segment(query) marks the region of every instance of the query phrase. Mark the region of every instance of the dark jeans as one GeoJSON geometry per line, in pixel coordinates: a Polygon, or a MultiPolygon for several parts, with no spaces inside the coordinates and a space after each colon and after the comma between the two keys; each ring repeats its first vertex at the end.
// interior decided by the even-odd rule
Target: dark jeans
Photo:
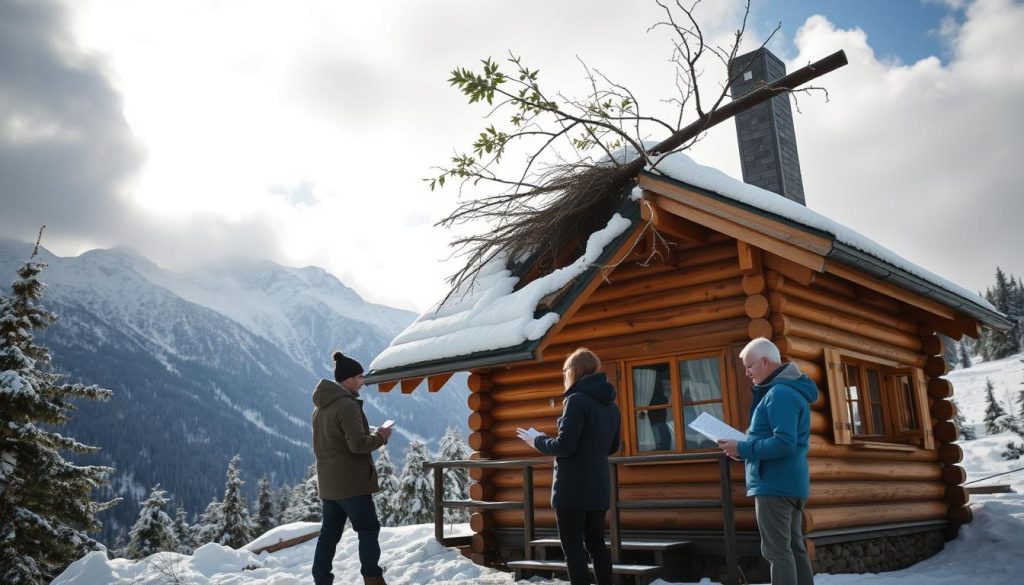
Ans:
{"type": "Polygon", "coordinates": [[[353,528],[358,534],[359,544],[358,548],[361,567],[361,573],[364,577],[383,576],[383,570],[378,564],[381,552],[378,540],[380,525],[372,497],[368,494],[339,500],[322,500],[322,525],[315,551],[312,572],[315,585],[331,585],[335,577],[331,571],[337,545],[341,539],[346,520],[351,521],[353,528]]]}
{"type": "Polygon", "coordinates": [[[612,570],[611,557],[604,538],[605,511],[589,511],[566,508],[555,508],[557,526],[562,548],[566,561],[571,585],[586,585],[591,583],[588,565],[588,553],[594,564],[594,573],[598,585],[612,585],[612,570]]]}

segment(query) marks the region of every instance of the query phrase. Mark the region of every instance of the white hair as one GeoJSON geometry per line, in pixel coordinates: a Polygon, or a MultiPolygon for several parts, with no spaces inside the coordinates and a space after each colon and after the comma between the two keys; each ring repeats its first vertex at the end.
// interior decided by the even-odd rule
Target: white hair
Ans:
{"type": "Polygon", "coordinates": [[[777,364],[782,364],[780,352],[777,346],[771,341],[764,337],[759,337],[749,342],[739,353],[739,358],[744,361],[748,356],[753,360],[758,360],[762,358],[767,358],[770,363],[777,364]]]}

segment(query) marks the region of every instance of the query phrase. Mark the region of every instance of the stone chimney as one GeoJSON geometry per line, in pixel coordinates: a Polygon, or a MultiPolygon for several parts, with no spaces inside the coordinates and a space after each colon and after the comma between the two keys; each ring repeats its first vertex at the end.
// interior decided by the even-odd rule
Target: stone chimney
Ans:
{"type": "MultiPolygon", "coordinates": [[[[779,194],[805,206],[805,201],[789,96],[784,94],[775,97],[737,115],[735,119],[743,176],[745,182],[779,194]]],[[[730,65],[730,77],[735,79],[730,88],[733,99],[739,98],[759,86],[785,76],[786,72],[783,62],[765,48],[735,58],[730,65]]]]}

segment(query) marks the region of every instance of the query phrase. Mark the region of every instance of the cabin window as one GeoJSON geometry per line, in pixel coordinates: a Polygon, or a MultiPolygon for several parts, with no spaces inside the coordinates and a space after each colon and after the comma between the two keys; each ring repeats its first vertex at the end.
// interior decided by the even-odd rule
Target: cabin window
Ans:
{"type": "Polygon", "coordinates": [[[830,348],[826,352],[835,437],[837,444],[878,443],[890,443],[929,448],[934,447],[927,410],[927,399],[923,374],[920,369],[904,367],[897,363],[878,360],[852,352],[830,348]]]}
{"type": "Polygon", "coordinates": [[[631,413],[630,427],[632,453],[672,452],[716,448],[714,443],[686,426],[704,411],[724,420],[722,355],[695,355],[673,356],[655,360],[627,364],[629,388],[628,396],[631,413]]]}

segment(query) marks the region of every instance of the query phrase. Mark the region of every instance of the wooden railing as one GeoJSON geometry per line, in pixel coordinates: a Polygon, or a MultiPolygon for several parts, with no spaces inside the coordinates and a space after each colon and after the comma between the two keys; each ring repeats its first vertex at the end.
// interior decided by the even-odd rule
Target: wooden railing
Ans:
{"type": "MultiPolygon", "coordinates": [[[[730,458],[720,453],[692,453],[615,457],[609,458],[610,470],[610,536],[612,561],[616,563],[622,560],[622,547],[620,511],[626,509],[721,508],[723,513],[723,543],[727,574],[724,585],[736,585],[739,581],[736,533],[731,484],[730,458]],[[696,460],[717,461],[719,465],[721,493],[720,499],[687,499],[619,501],[618,466],[624,464],[653,463],[672,463],[696,460]]],[[[435,539],[445,546],[463,546],[469,543],[469,537],[445,538],[443,513],[445,508],[474,508],[487,510],[504,509],[522,509],[524,518],[524,558],[528,560],[533,558],[533,541],[535,537],[533,467],[553,465],[551,458],[516,460],[470,460],[429,462],[423,465],[425,469],[432,469],[434,474],[434,499],[435,539]],[[500,502],[472,500],[443,500],[443,469],[456,468],[523,468],[523,500],[500,502]]]]}

